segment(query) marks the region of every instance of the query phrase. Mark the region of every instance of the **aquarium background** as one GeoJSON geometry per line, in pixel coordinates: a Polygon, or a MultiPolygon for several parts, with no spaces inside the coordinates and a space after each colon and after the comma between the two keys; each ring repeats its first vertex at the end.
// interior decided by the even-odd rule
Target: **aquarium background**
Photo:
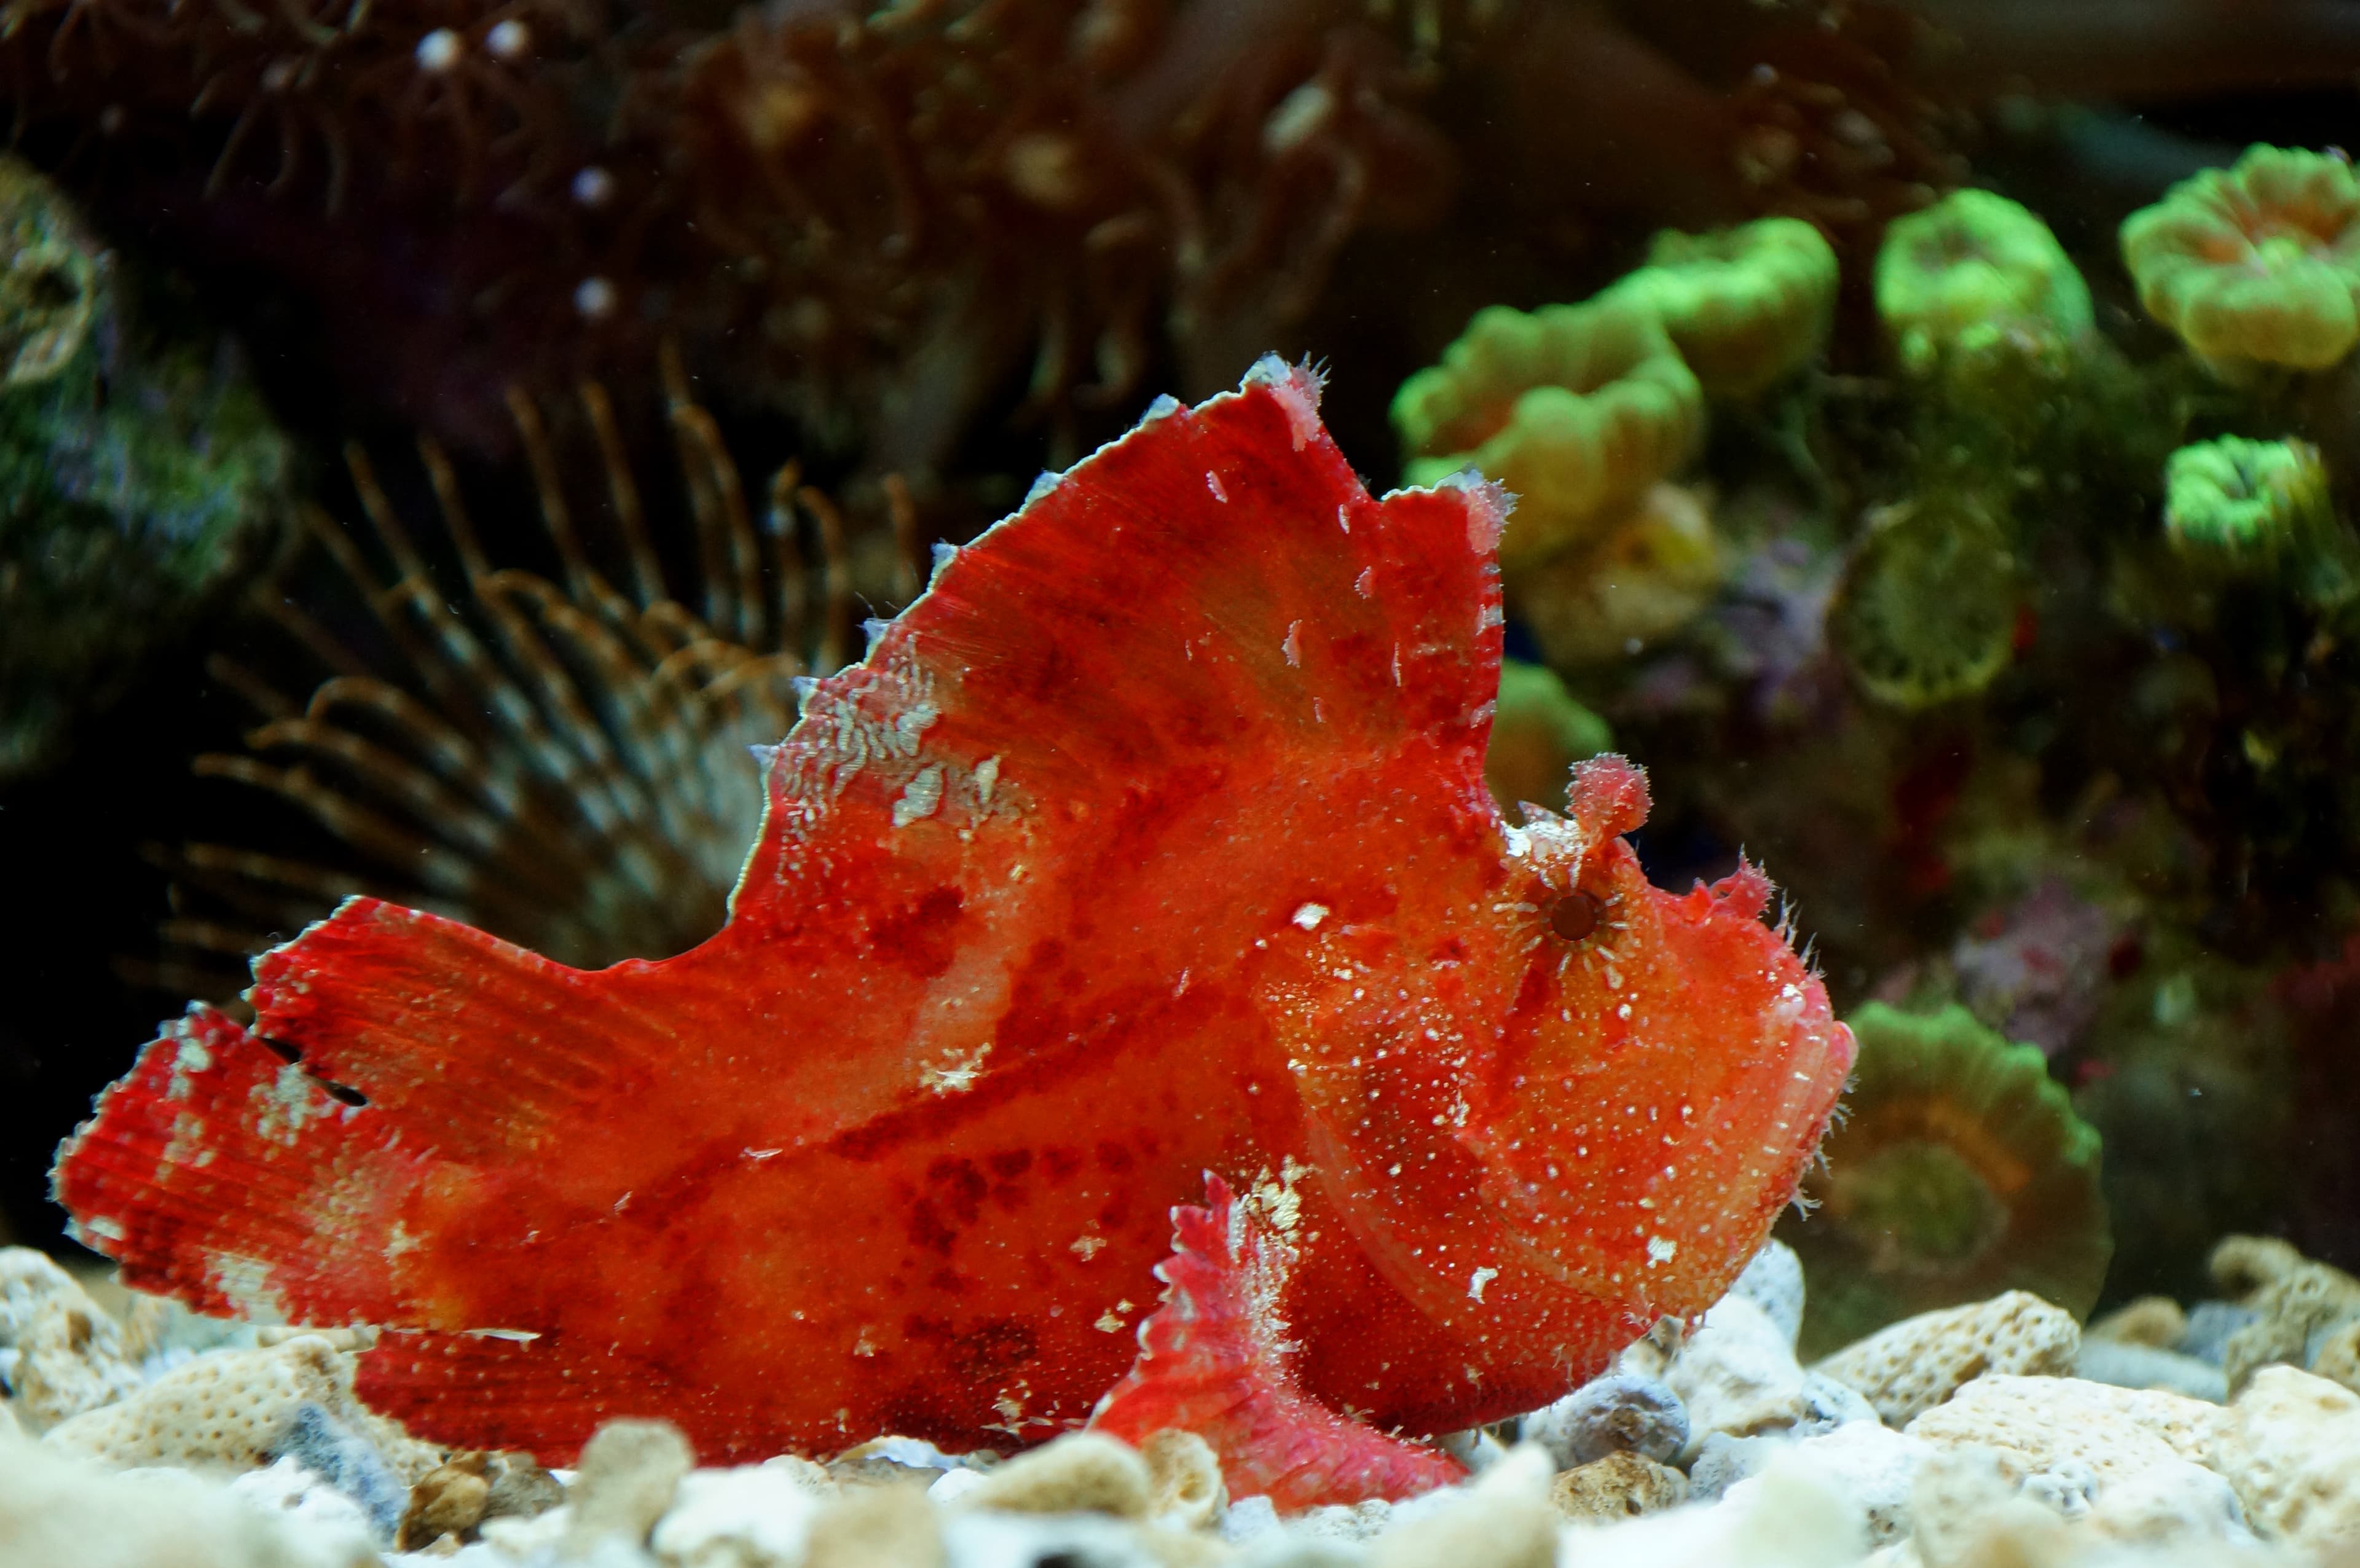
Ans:
{"type": "MultiPolygon", "coordinates": [[[[1904,1019],[1835,1142],[1786,1237],[1830,1277],[1870,1278],[1824,1339],[2035,1279],[2078,1313],[2147,1294],[2202,1295],[2209,1248],[2231,1232],[2283,1236],[2320,1261],[2360,1265],[2355,864],[2360,864],[2360,566],[2351,523],[2360,396],[2346,351],[2190,341],[2139,297],[2123,224],[2256,145],[2323,155],[2306,180],[2295,338],[2316,345],[2360,295],[2360,200],[2346,165],[2360,17],[2350,6],[1757,5],[1088,3],[488,6],[408,0],[358,11],[17,5],[0,49],[13,126],[9,386],[0,392],[0,1203],[16,1241],[68,1248],[46,1189],[53,1150],[163,1018],[239,988],[240,950],[290,937],[345,889],[388,890],[585,964],[680,951],[711,929],[749,830],[745,778],[634,771],[632,746],[738,758],[792,722],[792,675],[834,669],[920,589],[935,543],[963,543],[1164,396],[1226,388],[1266,349],[1323,366],[1328,427],[1373,488],[1481,461],[1521,489],[1494,783],[1505,798],[1558,802],[1567,764],[1611,745],[1650,768],[1657,808],[1637,845],[1663,887],[1759,863],[1790,898],[1841,1017],[1904,1019]],[[403,643],[367,605],[406,570],[396,538],[497,664],[498,607],[469,593],[470,557],[580,593],[584,562],[623,592],[613,626],[674,598],[712,633],[699,681],[737,680],[661,735],[500,708],[531,673],[403,643]],[[1546,316],[1697,258],[1658,234],[1716,235],[1775,216],[1806,224],[1830,270],[1743,277],[1737,346],[1648,341],[1604,369],[1581,323],[1546,316]],[[1483,441],[1553,354],[1604,386],[1655,353],[1698,375],[1535,455],[1483,441]],[[411,697],[298,722],[335,676],[411,697]],[[587,802],[628,774],[640,815],[621,830],[587,802]],[[1463,340],[1486,308],[1537,313],[1463,340]]],[[[555,655],[585,681],[616,677],[583,634],[555,655]]]]}

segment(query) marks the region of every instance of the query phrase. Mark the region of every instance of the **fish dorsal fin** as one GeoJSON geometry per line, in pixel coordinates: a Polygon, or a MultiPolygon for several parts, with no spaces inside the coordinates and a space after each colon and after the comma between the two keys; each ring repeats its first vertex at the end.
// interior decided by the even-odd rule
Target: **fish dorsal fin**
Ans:
{"type": "Polygon", "coordinates": [[[1021,510],[940,564],[928,591],[880,636],[868,659],[812,689],[801,722],[770,759],[769,815],[733,906],[737,920],[803,920],[816,889],[839,881],[848,855],[925,855],[989,822],[1053,810],[1073,822],[1184,770],[1243,780],[1278,765],[1318,768],[1421,740],[1436,748],[1447,787],[1480,799],[1480,759],[1496,689],[1502,613],[1494,551],[1508,497],[1473,477],[1371,499],[1317,420],[1318,383],[1308,371],[1265,357],[1238,390],[1190,408],[1162,401],[1137,428],[1059,476],[1044,476],[1021,510]]]}

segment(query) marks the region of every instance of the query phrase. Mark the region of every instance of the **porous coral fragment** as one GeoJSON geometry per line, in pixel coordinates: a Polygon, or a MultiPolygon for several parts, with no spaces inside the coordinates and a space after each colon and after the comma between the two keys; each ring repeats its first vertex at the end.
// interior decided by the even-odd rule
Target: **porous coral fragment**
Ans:
{"type": "Polygon", "coordinates": [[[1773,217],[1702,234],[1666,230],[1654,237],[1646,264],[1614,285],[1609,293],[1639,300],[1653,310],[1707,393],[1738,398],[1752,397],[1816,359],[1826,348],[1833,316],[1839,271],[1836,253],[1816,228],[1796,218],[1773,217]]]}
{"type": "Polygon", "coordinates": [[[2100,1137],[2078,1118],[2037,1048],[2007,1042],[1959,1005],[1920,1016],[1872,1001],[1850,1019],[1861,1047],[1844,1121],[1828,1140],[1826,1166],[1805,1183],[1815,1210],[1783,1225],[1780,1234],[1803,1259],[1808,1282],[1802,1334],[1804,1356],[1824,1355],[1903,1316],[2023,1290],[2081,1317],[2095,1301],[2112,1250],[2106,1209],[2099,1187],[2100,1137]]]}
{"type": "Polygon", "coordinates": [[[1498,305],[1480,310],[1437,365],[1405,381],[1393,402],[1392,418],[1406,455],[1404,473],[1410,485],[1427,485],[1468,467],[1502,484],[1519,499],[1514,519],[1501,542],[1502,570],[1510,573],[1561,551],[1593,543],[1622,523],[1646,492],[1687,459],[1702,435],[1703,391],[1646,302],[1610,294],[1582,304],[1546,306],[1531,314],[1498,305]]]}
{"type": "Polygon", "coordinates": [[[2070,342],[2092,331],[2093,314],[2088,287],[2048,225],[2022,205],[1987,191],[1962,189],[1924,211],[1894,221],[1877,254],[1874,287],[1877,313],[1899,365],[1912,375],[1930,375],[1952,352],[1972,352],[2011,336],[2070,342]]]}
{"type": "Polygon", "coordinates": [[[2233,376],[2257,364],[2315,371],[2338,362],[2360,341],[2360,179],[2343,157],[2255,145],[2229,170],[2209,169],[2172,187],[2161,201],[2133,213],[2120,229],[2121,250],[2147,312],[2180,336],[2204,362],[2233,376]]]}

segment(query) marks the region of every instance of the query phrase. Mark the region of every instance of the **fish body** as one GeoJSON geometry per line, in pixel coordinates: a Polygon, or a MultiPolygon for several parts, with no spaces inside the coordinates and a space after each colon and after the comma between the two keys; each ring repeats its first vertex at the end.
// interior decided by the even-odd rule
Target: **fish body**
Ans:
{"type": "Polygon", "coordinates": [[[678,958],[576,972],[439,917],[362,898],[256,962],[251,1029],[202,1007],[166,1029],[60,1153],[57,1195],[133,1285],[257,1321],[378,1325],[361,1391],[425,1436],[563,1458],[610,1416],[669,1417],[709,1462],[833,1450],[884,1432],[1003,1448],[1077,1426],[1131,1363],[1178,1205],[1219,1177],[1294,1258],[1279,1300],[1295,1378],[1312,1398],[1383,1426],[1437,1432],[1526,1410],[1573,1387],[1659,1314],[1701,1312],[1745,1263],[1812,1154],[1849,1067],[1852,1042],[1807,966],[1762,920],[1769,887],[1752,869],[1680,896],[1652,888],[1622,835],[1644,819],[1644,778],[1617,758],[1579,771],[1566,811],[1511,827],[1489,800],[1481,766],[1502,637],[1494,551],[1507,498],[1472,482],[1371,499],[1320,428],[1309,374],[1265,360],[1237,394],[1155,412],[949,561],[858,665],[818,684],[767,768],[767,817],[718,935],[678,958]]]}

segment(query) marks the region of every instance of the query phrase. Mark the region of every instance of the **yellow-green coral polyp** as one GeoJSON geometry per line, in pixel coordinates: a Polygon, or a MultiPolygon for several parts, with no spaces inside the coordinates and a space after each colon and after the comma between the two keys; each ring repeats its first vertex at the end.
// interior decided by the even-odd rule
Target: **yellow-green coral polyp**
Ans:
{"type": "Polygon", "coordinates": [[[2185,556],[2232,563],[2264,564],[2307,540],[2321,538],[2334,526],[2326,470],[2316,447],[2298,440],[2266,441],[2227,437],[2179,448],[2167,462],[2165,523],[2172,547],[2185,556]]]}
{"type": "Polygon", "coordinates": [[[1826,349],[1840,277],[1836,253],[1816,228],[1796,218],[1774,217],[1699,235],[1665,230],[1654,238],[1647,265],[1618,282],[1611,292],[1643,302],[1655,312],[1684,359],[1708,392],[1719,397],[1750,397],[1808,365],[1826,349]]]}
{"type": "Polygon", "coordinates": [[[1426,485],[1469,466],[1503,484],[1520,498],[1500,548],[1505,571],[1594,539],[1621,522],[1651,486],[1684,462],[1702,434],[1703,391],[1651,310],[1631,299],[1603,297],[1583,304],[1546,306],[1531,314],[1499,306],[1480,310],[1437,365],[1418,372],[1402,385],[1391,414],[1404,448],[1407,483],[1426,485]]]}
{"type": "Polygon", "coordinates": [[[2180,336],[2200,357],[2222,369],[2255,363],[2313,371],[2338,362],[2360,341],[2360,183],[2347,159],[2306,151],[2255,146],[2229,170],[2210,169],[2173,186],[2161,201],[2132,214],[2121,227],[2121,250],[2147,312],[2180,336]]]}
{"type": "Polygon", "coordinates": [[[1916,375],[1930,373],[1954,350],[1972,351],[2012,336],[2070,341],[2092,330],[2092,305],[2087,286],[2047,224],[2022,205],[1989,191],[1962,189],[1922,212],[1896,220],[1887,231],[1875,265],[1874,291],[1877,313],[1902,369],[1916,375]]]}
{"type": "Polygon", "coordinates": [[[1806,1184],[1818,1207],[1779,1231],[1803,1258],[1808,1287],[1801,1347],[1806,1356],[1822,1355],[1902,1317],[2013,1290],[2027,1290],[2081,1316],[2094,1303],[2113,1251],[2107,1215],[2099,1187],[2100,1139],[2077,1116],[2037,1047],[2011,1043],[1957,1004],[1926,1015],[1870,1002],[1849,1019],[1860,1048],[1845,1116],[1825,1143],[1826,1168],[1806,1184]]]}

